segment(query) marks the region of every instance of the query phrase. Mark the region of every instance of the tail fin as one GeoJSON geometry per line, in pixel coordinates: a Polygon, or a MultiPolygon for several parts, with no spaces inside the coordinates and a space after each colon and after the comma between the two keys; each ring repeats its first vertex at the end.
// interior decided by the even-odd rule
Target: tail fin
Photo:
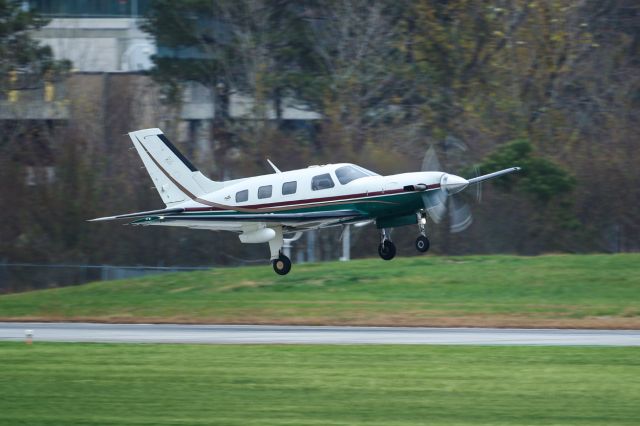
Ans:
{"type": "Polygon", "coordinates": [[[211,181],[195,168],[191,162],[179,152],[175,146],[169,141],[160,129],[153,128],[130,132],[129,135],[158,191],[163,201],[168,206],[204,195],[223,187],[224,183],[211,181]]]}

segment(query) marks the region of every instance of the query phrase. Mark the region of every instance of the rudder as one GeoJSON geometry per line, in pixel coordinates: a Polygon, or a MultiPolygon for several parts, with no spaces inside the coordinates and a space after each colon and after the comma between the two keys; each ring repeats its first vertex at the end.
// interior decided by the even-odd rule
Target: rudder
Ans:
{"type": "Polygon", "coordinates": [[[214,191],[223,187],[222,183],[209,180],[185,157],[178,150],[169,140],[159,128],[153,128],[130,132],[129,135],[161,197],[167,206],[193,199],[214,191]]]}

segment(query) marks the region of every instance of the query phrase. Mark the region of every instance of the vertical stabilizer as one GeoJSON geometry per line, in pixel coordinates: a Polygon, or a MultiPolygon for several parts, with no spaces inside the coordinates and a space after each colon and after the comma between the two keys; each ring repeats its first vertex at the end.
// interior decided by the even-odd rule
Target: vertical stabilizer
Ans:
{"type": "Polygon", "coordinates": [[[162,199],[167,206],[193,199],[214,191],[225,186],[220,182],[214,182],[203,176],[188,159],[182,155],[163,133],[159,128],[131,131],[129,135],[151,178],[162,199]]]}

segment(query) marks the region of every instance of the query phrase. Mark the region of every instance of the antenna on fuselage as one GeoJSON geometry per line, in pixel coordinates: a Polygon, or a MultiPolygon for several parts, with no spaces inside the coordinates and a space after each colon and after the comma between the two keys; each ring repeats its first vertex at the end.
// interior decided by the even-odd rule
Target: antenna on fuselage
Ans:
{"type": "Polygon", "coordinates": [[[281,171],[267,158],[266,160],[276,173],[281,173],[281,171]]]}

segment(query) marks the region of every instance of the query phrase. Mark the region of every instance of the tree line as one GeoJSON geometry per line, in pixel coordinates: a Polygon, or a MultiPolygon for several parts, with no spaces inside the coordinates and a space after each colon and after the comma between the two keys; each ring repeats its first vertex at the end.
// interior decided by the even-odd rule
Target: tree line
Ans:
{"type": "MultiPolygon", "coordinates": [[[[434,146],[445,170],[467,176],[513,165],[524,167],[520,175],[483,185],[481,194],[471,193],[475,223],[462,234],[449,234],[447,225],[429,226],[434,252],[448,254],[502,252],[529,254],[551,252],[632,251],[639,249],[640,178],[636,126],[640,96],[640,7],[633,0],[573,1],[552,0],[524,1],[418,0],[414,1],[314,0],[171,1],[155,0],[141,27],[155,39],[159,49],[150,74],[162,92],[160,98],[169,114],[167,133],[178,124],[185,83],[197,83],[213,92],[216,114],[208,128],[212,160],[196,164],[214,179],[268,173],[264,158],[269,157],[283,170],[319,163],[351,161],[385,174],[418,170],[427,147],[434,146]],[[322,115],[303,131],[290,130],[283,114],[287,102],[322,115]],[[251,120],[232,117],[230,100],[234,93],[253,99],[251,120]]],[[[87,142],[86,123],[72,119],[54,133],[43,123],[4,121],[0,145],[0,207],[2,211],[0,259],[19,260],[160,264],[234,264],[240,259],[267,258],[266,248],[241,246],[234,235],[167,229],[130,229],[116,225],[86,224],[84,219],[107,214],[161,207],[136,156],[112,142],[116,135],[141,121],[132,102],[143,88],[133,85],[130,90],[105,95],[115,108],[92,125],[109,127],[99,144],[87,142]],[[46,185],[28,186],[26,175],[35,164],[55,166],[55,179],[46,185]],[[25,134],[36,134],[25,147],[25,134]]],[[[47,49],[33,44],[28,57],[0,54],[3,97],[9,92],[16,70],[38,83],[54,77],[64,80],[65,64],[55,62],[47,49]]],[[[17,53],[16,40],[28,40],[29,31],[47,23],[6,6],[19,3],[3,0],[1,4],[0,50],[17,53]]],[[[373,257],[378,235],[373,227],[355,230],[353,255],[373,257]]],[[[315,242],[320,258],[337,258],[339,230],[321,232],[315,242]]],[[[397,229],[394,239],[408,241],[401,254],[411,254],[415,229],[397,229]]],[[[176,141],[186,153],[192,148],[176,141]]]]}

